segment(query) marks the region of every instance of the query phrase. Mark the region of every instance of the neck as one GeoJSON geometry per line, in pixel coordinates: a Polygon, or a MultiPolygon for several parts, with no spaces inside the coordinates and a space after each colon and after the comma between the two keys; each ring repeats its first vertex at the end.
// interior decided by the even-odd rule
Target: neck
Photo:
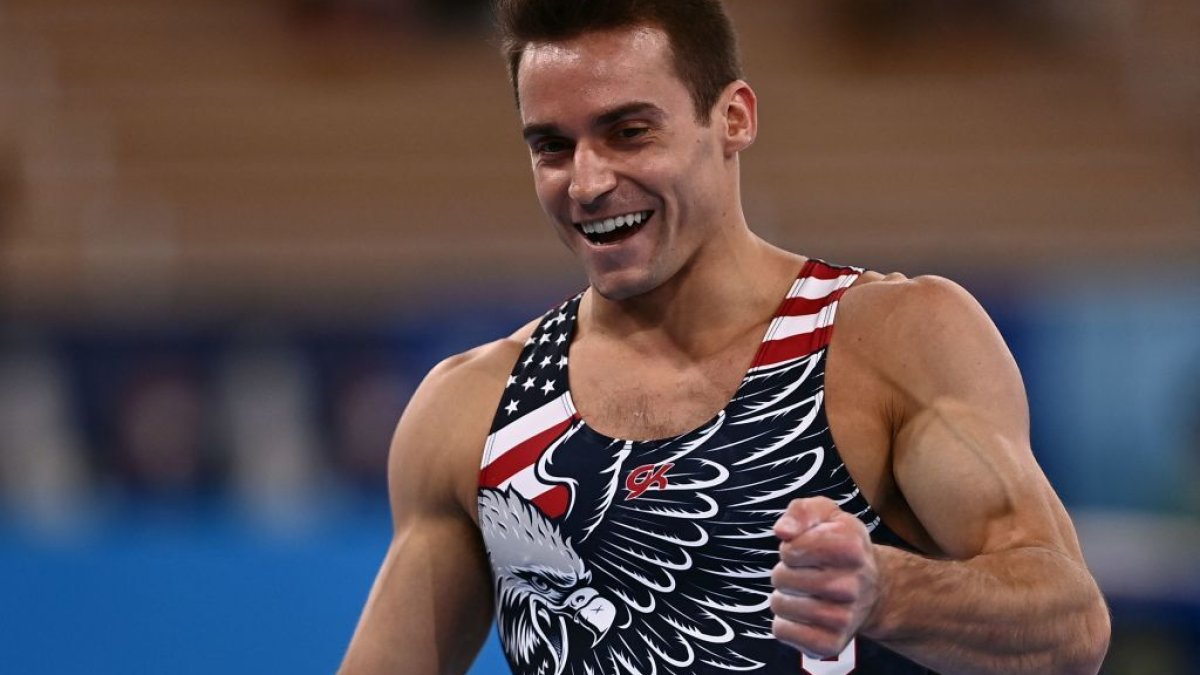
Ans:
{"type": "Polygon", "coordinates": [[[662,349],[671,349],[699,358],[718,351],[771,317],[799,270],[803,259],[767,243],[751,233],[743,221],[710,240],[666,283],[645,294],[619,301],[608,300],[593,291],[588,292],[580,312],[589,328],[601,334],[617,336],[632,348],[662,353],[662,349]]]}

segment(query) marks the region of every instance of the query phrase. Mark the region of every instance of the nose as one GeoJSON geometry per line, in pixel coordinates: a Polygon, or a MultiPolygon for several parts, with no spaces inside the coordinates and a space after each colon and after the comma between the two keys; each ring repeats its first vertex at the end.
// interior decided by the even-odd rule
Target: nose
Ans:
{"type": "Polygon", "coordinates": [[[616,177],[607,160],[594,149],[580,143],[574,154],[572,178],[568,192],[571,199],[582,205],[591,205],[616,187],[616,177]]]}

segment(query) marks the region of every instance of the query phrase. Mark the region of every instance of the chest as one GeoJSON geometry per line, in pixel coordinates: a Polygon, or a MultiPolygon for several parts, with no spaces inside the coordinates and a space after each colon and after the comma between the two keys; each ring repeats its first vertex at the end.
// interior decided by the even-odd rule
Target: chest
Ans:
{"type": "MultiPolygon", "coordinates": [[[[770,637],[772,614],[764,601],[771,593],[770,572],[779,555],[772,524],[794,497],[822,496],[837,500],[871,527],[875,520],[835,450],[823,417],[823,356],[818,354],[746,373],[745,354],[708,362],[723,365],[713,370],[670,367],[671,363],[609,361],[609,368],[582,368],[570,378],[582,404],[590,395],[600,397],[585,425],[570,417],[561,435],[541,441],[527,473],[501,456],[490,456],[480,483],[480,525],[497,585],[497,623],[504,645],[535,646],[509,649],[515,672],[604,673],[614,662],[635,664],[638,672],[693,673],[740,671],[776,672],[795,671],[796,653],[770,637]],[[704,405],[667,405],[705,417],[676,439],[650,428],[661,439],[641,442],[614,439],[597,433],[598,419],[629,429],[646,428],[617,417],[621,410],[657,414],[642,405],[691,399],[689,391],[704,405]],[[720,663],[697,656],[710,644],[720,644],[732,660],[720,663]],[[646,635],[667,636],[656,650],[644,649],[646,635]]],[[[490,450],[504,450],[499,436],[490,450]]]]}
{"type": "Polygon", "coordinates": [[[676,356],[646,356],[612,345],[582,341],[571,347],[570,387],[574,405],[589,426],[607,436],[629,439],[650,439],[676,436],[696,429],[725,408],[743,380],[758,347],[758,339],[739,340],[726,348],[700,359],[689,359],[676,356]]]}

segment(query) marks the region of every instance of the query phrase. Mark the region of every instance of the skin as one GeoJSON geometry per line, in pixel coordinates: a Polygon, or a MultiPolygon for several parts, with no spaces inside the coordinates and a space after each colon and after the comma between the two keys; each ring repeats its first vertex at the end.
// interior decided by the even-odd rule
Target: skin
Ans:
{"type": "MultiPolygon", "coordinates": [[[[781,543],[772,604],[776,637],[815,657],[834,656],[857,634],[870,637],[922,664],[945,673],[1096,673],[1108,644],[1108,613],[1085,565],[1070,519],[1034,460],[1028,441],[1028,411],[1017,367],[987,315],[965,291],[944,279],[865,274],[843,297],[827,364],[825,409],[846,466],[886,524],[921,550],[922,556],[872,544],[864,525],[826,499],[796,499],[774,527],[781,543]]],[[[765,243],[750,232],[741,210],[738,159],[757,134],[757,100],[741,80],[727,85],[706,120],[697,120],[688,91],[673,72],[667,38],[655,28],[590,33],[566,42],[528,45],[517,81],[536,190],[552,226],[590,278],[571,351],[571,388],[576,407],[589,425],[610,437],[656,439],[689,431],[726,405],[750,364],[771,316],[805,259],[765,243]],[[594,245],[583,236],[576,223],[639,211],[655,212],[639,232],[616,244],[594,245]]],[[[341,673],[462,673],[469,667],[492,618],[490,577],[475,510],[478,468],[490,419],[533,322],[507,338],[446,360],[431,372],[404,413],[393,441],[389,473],[395,526],[394,537],[344,661],[341,673]]]]}

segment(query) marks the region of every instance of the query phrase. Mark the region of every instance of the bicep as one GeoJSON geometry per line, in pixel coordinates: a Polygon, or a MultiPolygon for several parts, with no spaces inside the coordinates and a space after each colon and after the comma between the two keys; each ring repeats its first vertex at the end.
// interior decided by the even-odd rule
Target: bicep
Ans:
{"type": "Polygon", "coordinates": [[[1029,444],[1027,403],[1019,371],[1001,336],[980,306],[960,288],[942,280],[928,280],[917,292],[921,316],[908,328],[902,365],[894,380],[902,383],[903,415],[893,444],[893,472],[898,486],[916,517],[941,549],[951,558],[964,559],[980,554],[1025,546],[1046,546],[1078,558],[1078,548],[1065,511],[1034,458],[1029,444]]]}

